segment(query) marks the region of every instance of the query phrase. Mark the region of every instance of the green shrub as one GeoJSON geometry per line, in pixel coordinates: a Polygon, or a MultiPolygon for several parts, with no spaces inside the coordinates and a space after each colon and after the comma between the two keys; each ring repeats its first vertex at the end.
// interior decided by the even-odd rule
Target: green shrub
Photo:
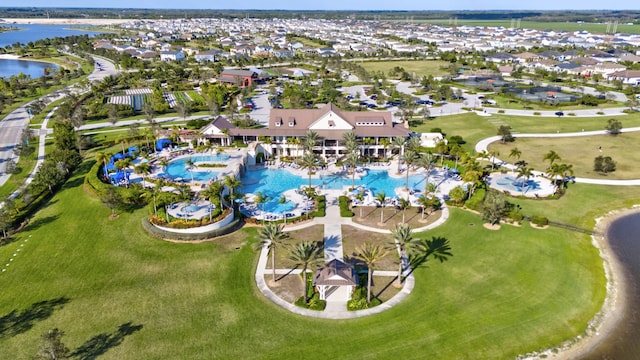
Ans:
{"type": "Polygon", "coordinates": [[[576,114],[572,112],[571,112],[566,115],[570,116],[576,116],[576,114]]]}
{"type": "Polygon", "coordinates": [[[317,210],[310,214],[314,217],[324,217],[326,214],[326,200],[325,196],[316,196],[315,199],[317,206],[317,210]]]}
{"type": "Polygon", "coordinates": [[[531,217],[531,223],[540,227],[548,225],[548,218],[542,216],[535,215],[531,217]]]}
{"type": "Polygon", "coordinates": [[[482,188],[478,188],[480,189],[476,189],[472,196],[465,202],[465,207],[466,207],[470,209],[478,211],[481,211],[481,205],[483,200],[484,200],[486,193],[486,189],[482,188]]]}
{"type": "Polygon", "coordinates": [[[597,115],[605,115],[605,113],[601,111],[599,111],[598,110],[597,115]]]}
{"type": "Polygon", "coordinates": [[[339,197],[339,201],[340,211],[341,217],[352,217],[355,215],[354,214],[350,207],[350,199],[346,196],[343,195],[339,197]]]}
{"type": "Polygon", "coordinates": [[[523,214],[520,211],[516,210],[512,210],[507,213],[507,217],[513,221],[516,222],[522,222],[523,218],[523,214]]]}
{"type": "Polygon", "coordinates": [[[362,310],[374,307],[380,305],[382,302],[378,298],[374,297],[371,300],[371,302],[367,303],[367,293],[366,280],[359,282],[366,285],[362,286],[358,286],[354,291],[352,295],[352,299],[347,302],[347,310],[352,311],[362,310]]]}
{"type": "Polygon", "coordinates": [[[295,301],[294,305],[311,310],[322,311],[325,309],[326,305],[326,301],[324,300],[320,300],[318,295],[319,294],[314,292],[312,296],[309,298],[307,303],[305,305],[304,301],[304,297],[302,296],[295,301]]]}
{"type": "Polygon", "coordinates": [[[541,115],[541,113],[537,111],[533,112],[533,115],[541,115]]]}

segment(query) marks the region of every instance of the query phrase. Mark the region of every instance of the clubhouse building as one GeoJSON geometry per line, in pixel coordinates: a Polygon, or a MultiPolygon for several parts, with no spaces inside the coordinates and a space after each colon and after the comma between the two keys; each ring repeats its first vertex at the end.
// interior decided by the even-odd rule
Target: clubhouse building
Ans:
{"type": "Polygon", "coordinates": [[[346,153],[342,136],[348,132],[354,131],[361,144],[360,148],[363,155],[375,157],[384,157],[394,137],[408,137],[410,130],[402,124],[393,124],[392,115],[389,111],[376,112],[370,111],[342,111],[333,104],[329,103],[318,109],[271,109],[268,128],[252,129],[238,128],[221,116],[213,120],[209,125],[202,129],[200,136],[202,140],[227,146],[237,140],[256,148],[255,151],[264,153],[266,157],[283,156],[303,156],[302,140],[309,129],[316,132],[320,139],[312,151],[327,160],[338,158],[346,153]]]}

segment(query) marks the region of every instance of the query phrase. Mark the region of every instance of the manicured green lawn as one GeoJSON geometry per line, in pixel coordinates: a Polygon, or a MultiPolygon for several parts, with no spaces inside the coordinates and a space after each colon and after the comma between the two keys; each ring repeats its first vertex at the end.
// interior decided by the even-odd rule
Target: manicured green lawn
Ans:
{"type": "Polygon", "coordinates": [[[4,261],[17,254],[5,273],[0,273],[2,288],[0,295],[0,349],[9,358],[28,358],[36,352],[39,336],[47,329],[58,327],[66,332],[65,343],[73,350],[84,349],[83,355],[100,355],[105,359],[242,359],[325,358],[348,356],[355,358],[392,358],[402,354],[402,358],[473,359],[513,358],[520,354],[552,346],[581,333],[601,305],[605,291],[605,280],[600,257],[585,235],[552,228],[545,230],[506,226],[497,232],[484,229],[478,215],[452,209],[450,219],[444,226],[420,236],[444,236],[450,240],[454,256],[446,263],[430,262],[416,271],[416,286],[413,293],[400,305],[381,314],[360,319],[335,321],[306,318],[289,313],[266,300],[257,290],[253,278],[258,255],[249,244],[255,240],[256,228],[246,228],[232,236],[201,244],[174,244],[149,237],[141,228],[140,221],[146,210],[123,213],[115,220],[108,220],[109,210],[82,190],[82,177],[76,177],[32,219],[31,224],[8,245],[0,246],[0,259],[4,261]],[[42,301],[53,301],[57,306],[32,305],[42,301]]]}
{"type": "Polygon", "coordinates": [[[640,140],[640,133],[632,132],[615,136],[609,135],[602,135],[583,137],[546,138],[517,138],[515,142],[504,144],[496,142],[489,146],[489,150],[497,150],[505,161],[515,161],[507,158],[512,148],[517,147],[522,153],[521,158],[527,161],[532,168],[543,171],[549,167],[548,161],[543,161],[544,155],[551,150],[556,151],[562,158],[560,162],[572,164],[575,176],[602,179],[633,179],[640,178],[640,169],[638,165],[640,161],[640,153],[633,151],[640,140]],[[616,171],[603,175],[593,170],[594,160],[598,156],[611,156],[616,163],[616,171]]]}
{"type": "Polygon", "coordinates": [[[623,127],[635,127],[640,126],[640,114],[625,115],[617,116],[583,117],[574,117],[570,116],[556,117],[524,116],[508,116],[500,114],[496,114],[486,118],[486,121],[497,123],[503,123],[512,127],[512,132],[531,133],[546,133],[569,132],[574,132],[598,130],[604,130],[609,118],[616,118],[622,122],[623,127]]]}
{"type": "Polygon", "coordinates": [[[612,209],[627,208],[640,202],[640,186],[605,186],[582,184],[568,184],[568,192],[558,200],[542,200],[509,198],[509,201],[521,205],[524,215],[543,215],[552,220],[588,229],[592,229],[595,224],[595,219],[612,209]]]}
{"type": "Polygon", "coordinates": [[[412,127],[412,131],[419,132],[428,132],[434,128],[439,128],[449,137],[455,135],[462,136],[466,143],[463,147],[468,151],[473,151],[476,143],[484,138],[497,135],[498,125],[495,125],[488,121],[487,118],[479,116],[474,113],[467,113],[463,114],[435,117],[431,120],[424,121],[423,124],[416,127],[412,127]]]}
{"type": "Polygon", "coordinates": [[[422,60],[418,61],[402,60],[400,61],[370,61],[362,62],[361,65],[369,72],[376,72],[381,71],[386,74],[395,67],[401,67],[410,73],[414,73],[419,77],[432,75],[433,76],[440,76],[448,74],[446,68],[449,64],[448,62],[437,60],[427,60],[429,61],[422,60]]]}

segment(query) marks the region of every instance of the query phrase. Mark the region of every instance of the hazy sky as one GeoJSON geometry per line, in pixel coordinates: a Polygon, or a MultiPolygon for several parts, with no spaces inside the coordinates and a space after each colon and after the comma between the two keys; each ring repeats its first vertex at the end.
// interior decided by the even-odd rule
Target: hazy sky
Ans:
{"type": "Polygon", "coordinates": [[[12,3],[11,6],[60,7],[84,7],[135,8],[228,9],[276,9],[299,10],[519,10],[534,9],[539,10],[580,9],[584,10],[599,9],[615,10],[620,9],[640,9],[640,2],[636,0],[609,0],[605,1],[583,0],[539,0],[535,1],[513,0],[447,0],[443,1],[427,0],[400,0],[396,1],[384,0],[322,0],[318,1],[284,0],[244,0],[236,1],[204,0],[100,0],[27,0],[12,3]]]}

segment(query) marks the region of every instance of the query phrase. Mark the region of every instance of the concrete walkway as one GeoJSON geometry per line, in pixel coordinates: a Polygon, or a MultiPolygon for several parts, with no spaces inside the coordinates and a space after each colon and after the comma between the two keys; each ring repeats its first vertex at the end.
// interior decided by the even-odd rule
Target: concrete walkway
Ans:
{"type": "MultiPolygon", "coordinates": [[[[566,133],[547,133],[513,134],[513,137],[518,138],[550,138],[573,137],[604,135],[609,133],[605,130],[599,130],[595,131],[572,132],[566,133]]],[[[578,183],[601,185],[620,186],[640,186],[640,179],[619,180],[599,179],[574,177],[573,180],[578,183]]],[[[500,136],[494,136],[480,140],[475,147],[475,151],[479,153],[486,151],[491,143],[502,140],[500,136]]],[[[518,168],[514,165],[495,157],[492,157],[488,160],[497,165],[505,167],[511,170],[518,168]]],[[[620,129],[622,133],[640,132],[640,127],[633,127],[620,129]]],[[[544,172],[536,171],[535,170],[534,175],[544,174],[544,172]]]]}
{"type": "MultiPolygon", "coordinates": [[[[297,314],[318,318],[335,319],[347,319],[367,316],[379,313],[391,308],[401,302],[410,294],[416,282],[410,269],[406,269],[403,289],[391,299],[378,306],[370,309],[355,311],[348,311],[346,307],[347,300],[349,295],[345,288],[339,288],[328,297],[326,309],[321,312],[302,308],[287,302],[274,293],[268,286],[265,280],[266,268],[269,252],[267,247],[262,247],[255,275],[256,284],[263,295],[281,307],[297,314]]],[[[284,228],[284,232],[299,230],[319,224],[324,224],[325,262],[335,258],[343,259],[342,238],[341,225],[348,225],[366,231],[390,234],[390,230],[375,228],[353,222],[351,218],[344,218],[340,216],[338,198],[341,194],[341,190],[323,190],[327,205],[325,217],[317,217],[303,224],[288,225],[284,228]]],[[[432,229],[443,224],[449,218],[449,209],[444,205],[440,219],[431,224],[414,230],[416,233],[432,229]]],[[[397,271],[376,271],[375,276],[397,277],[397,271]]],[[[301,270],[276,269],[276,274],[285,274],[290,273],[299,274],[301,270]]]]}

